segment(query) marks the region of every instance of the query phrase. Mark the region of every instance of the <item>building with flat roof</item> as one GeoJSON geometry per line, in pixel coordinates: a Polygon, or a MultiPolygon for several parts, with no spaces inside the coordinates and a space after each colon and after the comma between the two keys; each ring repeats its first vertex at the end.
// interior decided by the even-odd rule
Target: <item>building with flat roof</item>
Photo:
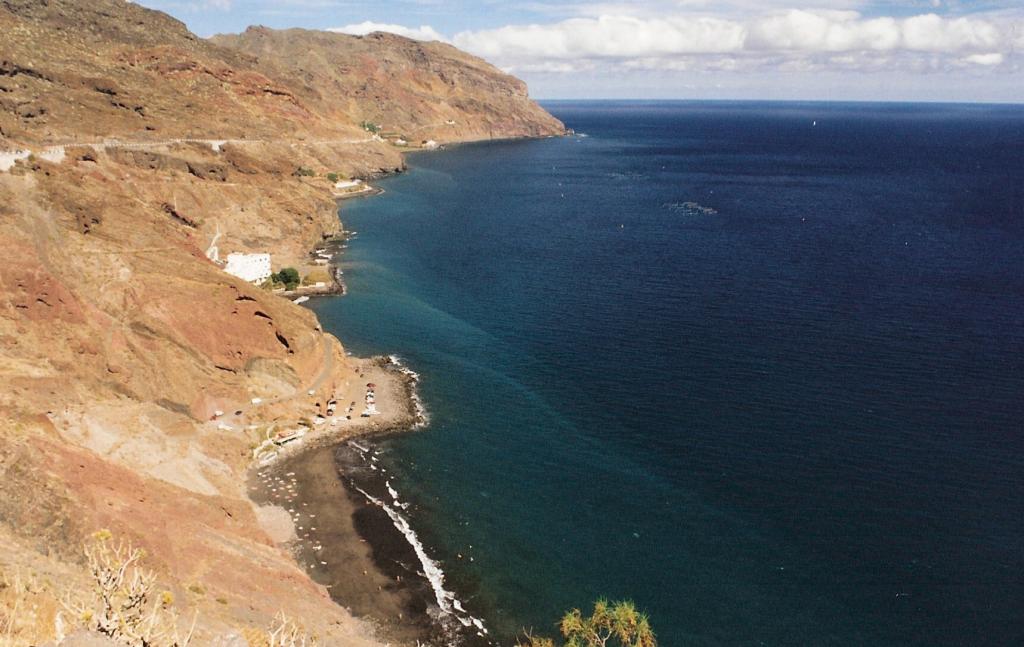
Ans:
{"type": "Polygon", "coordinates": [[[271,266],[271,255],[267,253],[248,254],[238,253],[232,253],[227,256],[224,271],[243,280],[258,285],[269,279],[272,273],[271,266]]]}

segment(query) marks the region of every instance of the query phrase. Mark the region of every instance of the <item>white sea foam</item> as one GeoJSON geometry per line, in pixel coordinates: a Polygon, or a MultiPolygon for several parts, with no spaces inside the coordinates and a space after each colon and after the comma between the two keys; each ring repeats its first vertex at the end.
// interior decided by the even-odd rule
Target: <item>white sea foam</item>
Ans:
{"type": "MultiPolygon", "coordinates": [[[[398,510],[408,510],[411,504],[401,501],[398,491],[393,488],[389,480],[384,484],[392,500],[389,505],[355,485],[353,487],[371,502],[381,507],[413,548],[421,564],[423,570],[421,574],[428,580],[434,593],[439,611],[439,619],[443,625],[453,621],[466,628],[476,627],[478,635],[482,636],[488,633],[481,619],[476,618],[469,614],[453,593],[444,588],[444,573],[439,564],[430,557],[406,518],[400,514],[398,510]]],[[[387,360],[397,370],[408,377],[413,384],[411,399],[414,406],[415,428],[424,427],[429,421],[429,416],[415,387],[420,379],[420,375],[407,367],[398,355],[390,355],[387,360]]],[[[388,471],[375,465],[380,449],[372,450],[351,439],[347,444],[356,450],[371,470],[383,472],[388,471]]]]}
{"type": "Polygon", "coordinates": [[[421,428],[426,426],[429,422],[429,415],[423,402],[419,395],[417,387],[420,380],[420,375],[416,372],[406,366],[401,358],[396,355],[390,355],[388,358],[389,363],[396,368],[399,372],[408,377],[413,384],[410,398],[413,404],[415,421],[414,428],[421,428]]]}
{"type": "MultiPolygon", "coordinates": [[[[395,489],[390,486],[390,481],[386,481],[385,484],[388,491],[392,498],[394,505],[400,509],[404,510],[408,510],[410,506],[408,503],[401,502],[399,498],[398,493],[395,489]]],[[[460,611],[463,609],[459,609],[460,611]]]]}
{"type": "Polygon", "coordinates": [[[719,211],[692,201],[682,202],[666,203],[662,206],[671,211],[688,215],[717,215],[719,211]]]}
{"type": "MultiPolygon", "coordinates": [[[[481,620],[466,613],[463,606],[453,593],[444,587],[445,574],[440,565],[428,555],[424,546],[406,518],[391,506],[358,487],[354,488],[370,502],[381,507],[413,548],[423,568],[422,573],[431,585],[443,621],[456,621],[464,627],[474,626],[485,635],[487,630],[481,620]]],[[[406,508],[398,499],[398,493],[387,483],[385,484],[396,504],[406,508]]]]}

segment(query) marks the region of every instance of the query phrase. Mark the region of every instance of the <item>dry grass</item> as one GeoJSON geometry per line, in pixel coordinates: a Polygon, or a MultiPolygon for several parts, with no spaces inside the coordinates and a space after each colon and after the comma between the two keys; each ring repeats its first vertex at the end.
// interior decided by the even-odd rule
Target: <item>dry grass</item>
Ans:
{"type": "Polygon", "coordinates": [[[302,278],[302,284],[306,286],[315,285],[317,282],[330,283],[332,280],[330,276],[326,270],[318,269],[312,270],[302,278]]]}
{"type": "Polygon", "coordinates": [[[109,531],[101,530],[93,535],[91,542],[87,543],[84,550],[93,583],[92,590],[79,595],[68,594],[63,603],[69,617],[86,629],[106,636],[117,642],[134,647],[187,647],[191,641],[195,626],[195,618],[187,632],[183,632],[174,606],[174,595],[168,591],[157,591],[155,574],[140,565],[145,555],[143,551],[122,540],[114,541],[109,531]]]}
{"type": "Polygon", "coordinates": [[[0,575],[0,647],[21,647],[53,640],[56,636],[56,624],[60,604],[50,588],[29,572],[5,567],[0,575]]]}
{"type": "Polygon", "coordinates": [[[319,644],[315,636],[311,636],[300,626],[281,612],[275,618],[273,623],[268,629],[246,628],[242,633],[249,647],[315,647],[319,644]]]}
{"type": "MultiPolygon", "coordinates": [[[[25,567],[0,566],[0,647],[23,647],[52,641],[59,645],[64,637],[82,629],[106,636],[115,642],[132,647],[189,647],[198,617],[193,617],[190,623],[183,623],[176,612],[174,595],[157,587],[155,574],[142,566],[145,553],[126,541],[115,541],[108,531],[98,531],[84,548],[89,576],[88,580],[64,581],[55,584],[25,567]]],[[[248,627],[241,631],[249,647],[315,647],[320,643],[298,623],[280,612],[268,628],[248,627]]]]}

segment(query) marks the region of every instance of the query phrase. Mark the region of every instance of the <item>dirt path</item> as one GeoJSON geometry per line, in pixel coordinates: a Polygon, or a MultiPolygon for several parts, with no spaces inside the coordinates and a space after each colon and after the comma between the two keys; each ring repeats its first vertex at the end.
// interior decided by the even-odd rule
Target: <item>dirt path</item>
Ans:
{"type": "Polygon", "coordinates": [[[334,357],[329,336],[322,333],[323,360],[321,370],[312,383],[297,388],[293,393],[268,400],[262,400],[254,405],[252,402],[233,408],[232,411],[241,412],[232,414],[230,418],[236,420],[258,409],[283,403],[302,396],[306,396],[310,390],[318,391],[333,373],[334,369],[334,357]]]}
{"type": "Polygon", "coordinates": [[[208,146],[214,151],[220,153],[223,145],[284,144],[292,146],[315,145],[356,145],[384,141],[380,138],[373,136],[359,139],[330,139],[305,141],[293,140],[235,139],[197,139],[187,138],[152,141],[129,141],[117,140],[82,142],[68,142],[46,146],[37,150],[26,147],[15,150],[0,150],[0,172],[10,171],[16,160],[24,159],[34,154],[50,161],[59,162],[64,159],[65,149],[71,147],[87,147],[95,149],[114,148],[132,150],[143,150],[168,147],[177,144],[197,144],[208,146]]]}

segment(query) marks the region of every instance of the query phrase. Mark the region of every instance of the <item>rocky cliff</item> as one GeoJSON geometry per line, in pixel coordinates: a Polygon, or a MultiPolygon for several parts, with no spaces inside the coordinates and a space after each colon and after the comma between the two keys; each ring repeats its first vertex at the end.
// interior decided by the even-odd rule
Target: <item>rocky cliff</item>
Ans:
{"type": "Polygon", "coordinates": [[[244,487],[253,447],[278,425],[307,416],[314,402],[357,386],[364,368],[320,328],[313,314],[274,294],[229,276],[206,255],[209,250],[270,252],[276,268],[301,262],[315,244],[340,230],[327,172],[365,178],[403,168],[401,151],[359,125],[369,121],[408,137],[446,141],[559,134],[563,126],[528,99],[524,84],[453,48],[380,34],[361,38],[312,32],[251,29],[242,35],[201,40],[170,16],[121,0],[0,0],[0,148],[34,153],[0,174],[0,255],[0,402],[5,440],[0,447],[0,565],[8,581],[15,574],[41,582],[32,593],[36,619],[22,626],[7,616],[0,619],[29,645],[53,638],[62,593],[88,578],[80,548],[91,532],[103,527],[146,548],[160,582],[171,591],[183,614],[197,613],[197,644],[241,644],[280,611],[301,620],[330,644],[373,644],[372,632],[335,603],[275,541],[244,487]]]}
{"type": "Polygon", "coordinates": [[[292,79],[302,97],[318,105],[333,107],[350,123],[371,123],[414,144],[427,140],[442,142],[476,140],[500,137],[543,136],[562,133],[564,126],[529,99],[526,85],[482,60],[441,42],[419,42],[383,32],[362,37],[296,29],[279,31],[256,27],[238,35],[213,37],[213,42],[254,57],[256,67],[267,75],[292,79]]]}

